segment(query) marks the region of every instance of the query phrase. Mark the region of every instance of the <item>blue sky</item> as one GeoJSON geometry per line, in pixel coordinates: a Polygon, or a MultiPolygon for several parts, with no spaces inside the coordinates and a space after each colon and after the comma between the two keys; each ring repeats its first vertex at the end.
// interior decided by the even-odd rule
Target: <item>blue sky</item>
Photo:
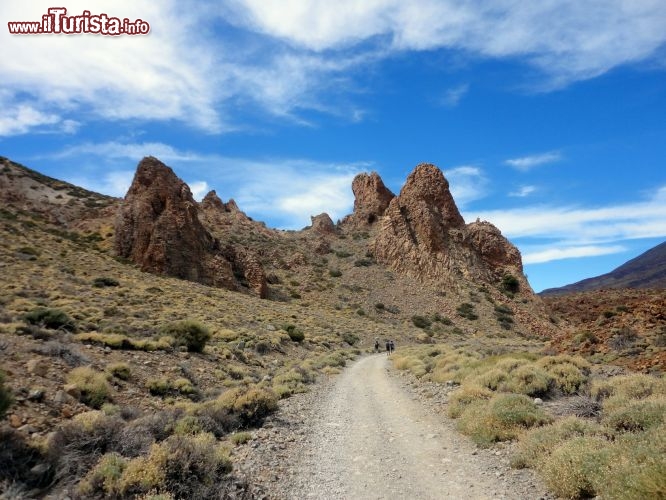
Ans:
{"type": "Polygon", "coordinates": [[[190,185],[196,198],[214,188],[225,201],[233,197],[245,212],[275,228],[301,228],[309,223],[309,216],[326,210],[335,220],[352,211],[351,181],[357,172],[376,170],[395,193],[418,162],[433,162],[443,170],[466,221],[489,219],[521,250],[528,278],[536,291],[604,273],[666,239],[666,3],[662,0],[547,0],[529,3],[512,0],[336,0],[228,0],[201,2],[130,0],[64,2],[69,14],[100,14],[147,21],[152,29],[147,36],[51,35],[21,36],[8,34],[7,21],[39,21],[52,4],[40,0],[0,4],[0,154],[50,175],[108,194],[122,196],[130,184],[135,166],[143,155],[154,155],[169,165],[190,185]]]}

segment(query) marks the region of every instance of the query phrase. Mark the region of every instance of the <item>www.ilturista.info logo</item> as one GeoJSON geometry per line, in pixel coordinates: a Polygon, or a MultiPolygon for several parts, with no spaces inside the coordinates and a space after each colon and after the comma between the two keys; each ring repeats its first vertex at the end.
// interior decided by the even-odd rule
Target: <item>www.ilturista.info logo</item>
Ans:
{"type": "Polygon", "coordinates": [[[93,15],[90,11],[84,10],[81,15],[67,16],[67,9],[63,7],[53,7],[48,9],[48,13],[43,15],[41,21],[23,21],[7,22],[10,34],[26,35],[47,34],[94,34],[111,36],[128,35],[147,35],[150,31],[150,26],[148,22],[138,19],[131,21],[127,18],[122,19],[104,14],[93,15]]]}

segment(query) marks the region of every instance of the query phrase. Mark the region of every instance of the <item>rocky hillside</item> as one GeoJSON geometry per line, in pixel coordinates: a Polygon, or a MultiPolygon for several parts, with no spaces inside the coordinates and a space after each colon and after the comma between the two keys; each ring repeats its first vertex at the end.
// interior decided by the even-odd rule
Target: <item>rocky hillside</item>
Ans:
{"type": "Polygon", "coordinates": [[[617,364],[637,370],[659,373],[666,371],[666,290],[632,289],[627,288],[591,291],[544,297],[544,301],[556,321],[561,321],[562,326],[551,342],[552,347],[559,352],[568,352],[581,354],[600,362],[617,364]]]}
{"type": "Polygon", "coordinates": [[[550,296],[578,292],[607,289],[637,288],[646,289],[666,289],[666,241],[638,256],[606,274],[577,282],[563,287],[547,289],[541,292],[541,296],[550,296]]]}

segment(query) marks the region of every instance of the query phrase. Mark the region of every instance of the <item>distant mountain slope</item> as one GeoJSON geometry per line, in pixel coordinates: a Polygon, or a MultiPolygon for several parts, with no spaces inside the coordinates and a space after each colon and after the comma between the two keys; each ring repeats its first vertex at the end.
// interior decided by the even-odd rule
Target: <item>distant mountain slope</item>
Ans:
{"type": "Polygon", "coordinates": [[[539,294],[545,296],[603,289],[634,288],[649,288],[662,289],[666,288],[666,241],[649,250],[606,274],[596,277],[586,279],[563,287],[547,289],[539,294]]]}

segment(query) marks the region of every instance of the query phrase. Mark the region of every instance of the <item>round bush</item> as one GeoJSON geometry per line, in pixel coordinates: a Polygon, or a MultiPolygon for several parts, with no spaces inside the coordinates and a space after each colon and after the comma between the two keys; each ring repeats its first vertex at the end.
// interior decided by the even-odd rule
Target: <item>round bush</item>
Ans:
{"type": "Polygon", "coordinates": [[[63,311],[59,309],[45,308],[36,308],[24,315],[24,320],[30,324],[41,326],[50,329],[60,329],[72,332],[76,330],[75,322],[63,311]]]}
{"type": "Polygon", "coordinates": [[[161,328],[161,333],[168,336],[173,337],[176,345],[185,346],[189,352],[203,352],[205,345],[211,337],[210,331],[204,326],[197,322],[189,320],[185,320],[168,324],[161,328]]]}

